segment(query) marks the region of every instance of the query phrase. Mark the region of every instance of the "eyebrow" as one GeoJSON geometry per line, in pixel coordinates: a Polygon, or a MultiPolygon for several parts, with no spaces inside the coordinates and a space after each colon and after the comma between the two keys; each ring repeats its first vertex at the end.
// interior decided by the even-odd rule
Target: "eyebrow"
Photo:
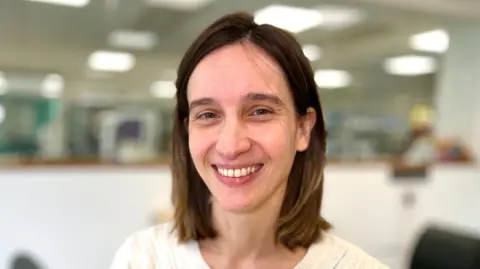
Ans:
{"type": "Polygon", "coordinates": [[[191,110],[196,107],[201,106],[214,104],[216,102],[211,98],[203,98],[195,100],[190,103],[189,108],[191,110]]]}
{"type": "Polygon", "coordinates": [[[273,103],[277,105],[283,105],[283,103],[278,96],[274,95],[275,94],[257,93],[248,93],[245,98],[245,99],[249,100],[258,101],[268,101],[273,103]]]}
{"type": "MultiPolygon", "coordinates": [[[[284,105],[282,101],[281,101],[279,97],[273,94],[261,93],[249,93],[245,95],[244,100],[259,101],[267,101],[273,103],[277,105],[284,105]]],[[[199,106],[210,105],[216,103],[216,101],[212,98],[203,98],[192,101],[189,106],[190,110],[194,108],[199,106]]]]}

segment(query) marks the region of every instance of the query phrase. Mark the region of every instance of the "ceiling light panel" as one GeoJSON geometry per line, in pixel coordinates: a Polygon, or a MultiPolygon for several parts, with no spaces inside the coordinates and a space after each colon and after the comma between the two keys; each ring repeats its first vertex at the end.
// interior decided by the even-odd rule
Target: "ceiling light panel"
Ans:
{"type": "Polygon", "coordinates": [[[317,70],[315,73],[315,81],[318,87],[321,88],[331,89],[342,88],[348,87],[351,83],[352,79],[351,75],[347,72],[343,70],[326,69],[328,70],[317,70]]]}
{"type": "Polygon", "coordinates": [[[146,0],[146,4],[151,7],[166,8],[178,10],[195,10],[205,6],[214,1],[212,0],[146,0]]]}
{"type": "Polygon", "coordinates": [[[302,46],[302,50],[305,56],[311,61],[316,61],[320,59],[321,59],[323,53],[321,48],[319,46],[310,44],[309,44],[302,46]]]}
{"type": "Polygon", "coordinates": [[[434,30],[413,35],[410,39],[409,42],[410,47],[415,50],[436,53],[444,53],[448,50],[449,44],[449,36],[447,31],[440,29],[434,30]]]}
{"type": "Polygon", "coordinates": [[[393,75],[406,76],[415,76],[434,73],[438,70],[438,64],[436,59],[432,57],[424,56],[411,55],[407,55],[403,56],[386,59],[384,63],[384,70],[388,73],[393,75]]]}
{"type": "Polygon", "coordinates": [[[363,11],[352,7],[344,6],[327,5],[315,8],[321,14],[322,20],[320,27],[323,29],[333,30],[337,30],[347,28],[357,24],[364,20],[365,16],[363,11]]]}
{"type": "Polygon", "coordinates": [[[43,97],[50,98],[59,98],[63,95],[64,85],[64,79],[61,75],[55,74],[48,74],[43,80],[41,84],[41,94],[43,97]]]}
{"type": "Polygon", "coordinates": [[[154,33],[146,31],[121,30],[115,30],[108,36],[107,41],[110,46],[117,48],[125,49],[144,50],[151,50],[156,46],[157,42],[157,37],[154,33]]]}
{"type": "Polygon", "coordinates": [[[90,0],[27,0],[25,1],[42,3],[48,4],[59,5],[74,7],[76,7],[78,8],[87,6],[89,4],[90,0]]]}
{"type": "Polygon", "coordinates": [[[173,81],[169,81],[161,80],[153,83],[150,89],[151,95],[157,98],[168,99],[174,98],[176,93],[176,87],[173,81]]]}
{"type": "Polygon", "coordinates": [[[130,70],[134,67],[135,63],[135,58],[133,54],[123,52],[105,51],[96,51],[89,56],[88,63],[90,69],[97,71],[120,72],[126,72],[130,70]]]}
{"type": "Polygon", "coordinates": [[[258,24],[270,24],[283,29],[289,31],[293,33],[299,33],[313,28],[319,26],[322,22],[322,16],[320,12],[316,10],[301,7],[297,7],[282,5],[270,5],[258,11],[254,14],[255,18],[255,22],[258,24]]]}

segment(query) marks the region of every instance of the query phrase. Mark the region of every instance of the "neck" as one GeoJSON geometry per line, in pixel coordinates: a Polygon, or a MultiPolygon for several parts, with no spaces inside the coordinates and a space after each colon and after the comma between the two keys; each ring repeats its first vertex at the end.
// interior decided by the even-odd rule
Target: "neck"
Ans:
{"type": "Polygon", "coordinates": [[[225,211],[216,202],[212,202],[213,224],[219,235],[216,239],[204,243],[204,246],[219,254],[232,260],[254,260],[272,255],[285,248],[276,242],[275,234],[277,227],[277,221],[282,203],[283,199],[283,193],[279,193],[280,195],[275,195],[259,208],[251,212],[245,213],[236,213],[225,211]]]}

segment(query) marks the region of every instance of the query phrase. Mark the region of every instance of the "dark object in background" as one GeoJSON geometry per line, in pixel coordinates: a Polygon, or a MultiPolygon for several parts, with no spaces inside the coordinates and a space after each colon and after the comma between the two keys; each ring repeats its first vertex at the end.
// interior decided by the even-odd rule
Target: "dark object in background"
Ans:
{"type": "Polygon", "coordinates": [[[410,266],[411,269],[480,269],[480,239],[467,235],[432,227],[427,229],[421,236],[414,250],[410,266]]]}
{"type": "Polygon", "coordinates": [[[30,255],[26,254],[19,254],[13,257],[10,269],[45,269],[45,268],[40,266],[30,255]]]}

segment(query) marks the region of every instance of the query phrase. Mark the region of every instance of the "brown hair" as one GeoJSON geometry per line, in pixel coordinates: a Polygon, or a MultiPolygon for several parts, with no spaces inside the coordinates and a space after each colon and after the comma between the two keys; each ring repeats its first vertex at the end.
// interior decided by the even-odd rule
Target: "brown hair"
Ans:
{"type": "Polygon", "coordinates": [[[276,233],[277,240],[289,248],[308,247],[320,238],[321,232],[330,228],[330,224],[320,216],[323,190],[323,173],[325,162],[326,137],[322,111],[312,69],[299,44],[293,36],[287,32],[268,24],[260,25],[256,24],[252,15],[242,12],[230,14],[219,19],[207,28],[193,43],[187,51],[179,67],[176,84],[177,90],[177,104],[174,114],[174,120],[172,148],[172,165],[173,187],[172,198],[175,209],[175,226],[180,242],[214,238],[217,234],[212,224],[211,209],[209,201],[211,194],[196,170],[188,146],[187,122],[189,114],[189,107],[187,97],[187,87],[191,74],[200,61],[213,51],[229,44],[246,41],[262,49],[275,59],[282,68],[290,87],[297,114],[305,117],[308,108],[313,108],[317,115],[317,121],[312,131],[311,139],[307,150],[296,153],[293,166],[289,176],[286,192],[278,221],[278,227],[276,233]]]}

